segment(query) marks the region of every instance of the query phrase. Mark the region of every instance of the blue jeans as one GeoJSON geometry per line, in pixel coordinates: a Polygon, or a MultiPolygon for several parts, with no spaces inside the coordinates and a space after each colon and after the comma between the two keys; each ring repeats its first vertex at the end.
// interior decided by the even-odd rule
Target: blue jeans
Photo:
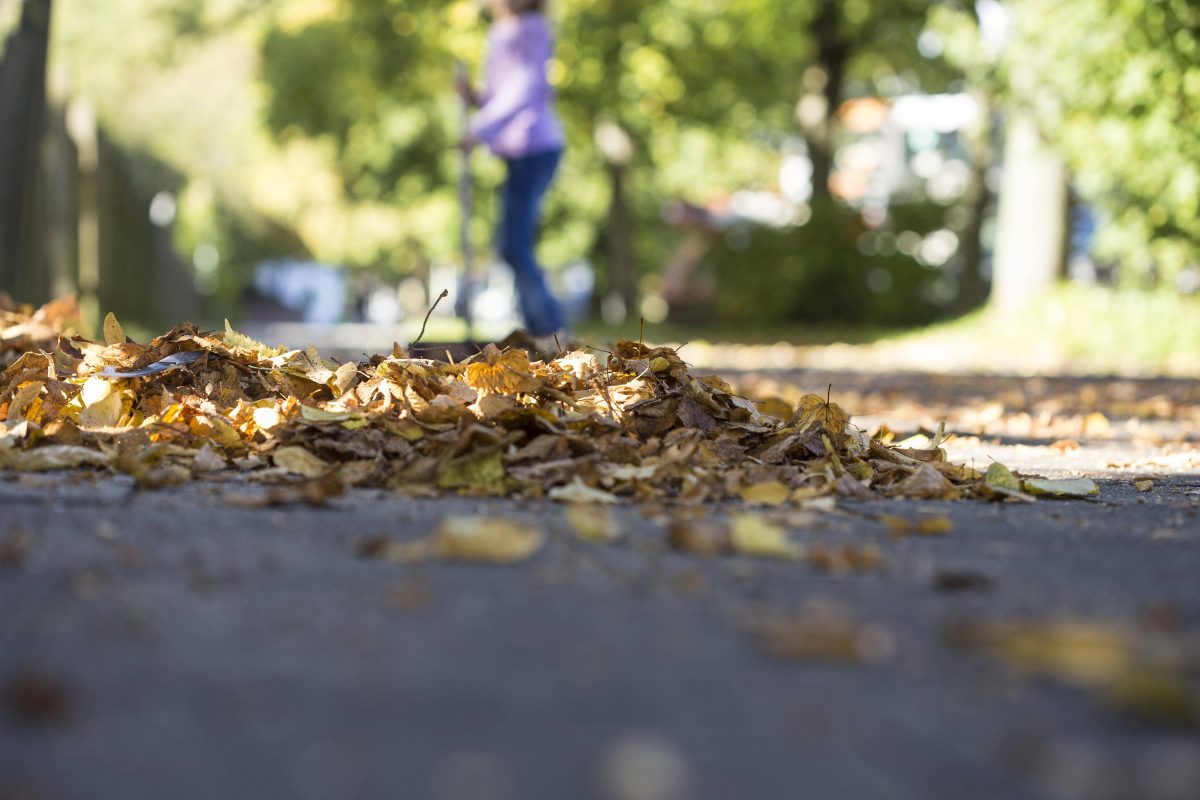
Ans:
{"type": "Polygon", "coordinates": [[[497,248],[502,258],[513,270],[519,305],[526,327],[533,335],[545,335],[565,328],[565,316],[562,306],[549,290],[543,273],[536,260],[535,249],[540,221],[541,201],[553,178],[561,156],[561,149],[506,160],[508,176],[502,191],[501,218],[496,237],[497,248]]]}

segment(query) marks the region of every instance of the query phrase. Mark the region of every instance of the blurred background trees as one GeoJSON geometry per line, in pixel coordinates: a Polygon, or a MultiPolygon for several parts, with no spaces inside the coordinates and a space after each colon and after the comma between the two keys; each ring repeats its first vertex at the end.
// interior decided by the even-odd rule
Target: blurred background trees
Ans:
{"type": "MultiPolygon", "coordinates": [[[[1189,0],[895,0],[560,0],[551,6],[560,41],[550,72],[571,143],[546,218],[542,257],[552,271],[582,258],[595,269],[594,311],[621,318],[834,322],[889,326],[921,324],[975,308],[1007,271],[1020,303],[1039,284],[1033,273],[1195,291],[1200,283],[1199,11],[1189,0]],[[1021,216],[1022,196],[1042,198],[1050,212],[1021,216]]],[[[99,305],[157,325],[184,316],[234,315],[258,264],[274,259],[323,263],[346,271],[352,292],[413,279],[435,294],[456,263],[459,104],[452,90],[453,63],[464,60],[478,75],[485,22],[471,0],[79,0],[54,5],[36,193],[1,211],[36,241],[19,252],[0,240],[0,287],[32,300],[75,286],[99,305]]],[[[9,85],[21,84],[19,18],[36,3],[0,0],[0,32],[7,37],[0,77],[4,112],[36,110],[9,85]]],[[[479,154],[474,162],[481,199],[503,178],[499,162],[479,154]]],[[[488,244],[495,208],[483,201],[471,229],[478,247],[488,244]]]]}

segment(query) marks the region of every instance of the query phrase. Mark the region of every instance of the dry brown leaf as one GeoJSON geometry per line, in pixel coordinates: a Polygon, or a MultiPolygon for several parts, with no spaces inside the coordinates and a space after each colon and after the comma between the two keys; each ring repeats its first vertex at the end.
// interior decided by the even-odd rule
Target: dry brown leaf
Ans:
{"type": "Polygon", "coordinates": [[[807,431],[814,428],[820,428],[832,434],[844,434],[849,421],[849,415],[838,405],[829,401],[830,398],[811,393],[803,396],[800,401],[790,424],[801,432],[807,431]]]}
{"type": "Polygon", "coordinates": [[[728,526],[720,524],[712,520],[702,520],[679,518],[671,521],[668,527],[668,542],[673,549],[709,557],[723,555],[733,552],[733,546],[728,526]]]}

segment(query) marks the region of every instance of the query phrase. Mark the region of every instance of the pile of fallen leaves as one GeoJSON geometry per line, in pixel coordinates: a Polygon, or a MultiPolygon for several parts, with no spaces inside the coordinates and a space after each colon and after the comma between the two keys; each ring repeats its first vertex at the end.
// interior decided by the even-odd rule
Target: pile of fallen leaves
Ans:
{"type": "Polygon", "coordinates": [[[739,396],[718,376],[693,376],[674,349],[621,340],[610,352],[573,351],[534,361],[526,350],[489,347],[459,363],[413,357],[401,346],[363,362],[336,363],[314,349],[271,348],[227,327],[222,334],[184,323],[146,344],[132,342],[111,313],[105,320],[103,344],[67,334],[47,342],[46,330],[64,314],[52,304],[34,313],[4,312],[0,352],[14,355],[0,377],[0,468],[20,471],[91,467],[129,473],[143,486],[164,486],[198,478],[251,480],[278,485],[267,494],[268,502],[321,501],[349,486],[385,487],[413,494],[507,495],[591,503],[662,501],[691,504],[734,498],[759,506],[830,504],[833,498],[1028,499],[1038,486],[999,467],[986,474],[948,461],[937,437],[922,449],[892,447],[852,426],[847,413],[826,395],[808,394],[786,411],[739,396]]]}

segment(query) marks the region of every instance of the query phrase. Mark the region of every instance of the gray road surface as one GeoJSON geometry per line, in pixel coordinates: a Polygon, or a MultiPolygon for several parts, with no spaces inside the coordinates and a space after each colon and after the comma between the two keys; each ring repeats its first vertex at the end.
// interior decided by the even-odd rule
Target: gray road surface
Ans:
{"type": "Polygon", "coordinates": [[[1148,724],[1111,710],[1086,691],[1051,679],[1020,676],[986,654],[947,646],[945,632],[955,621],[1073,618],[1133,624],[1148,614],[1167,615],[1184,630],[1200,627],[1200,477],[1191,472],[1160,481],[1152,493],[1137,493],[1121,475],[1107,474],[1101,501],[1004,505],[890,502],[849,504],[840,513],[793,517],[794,538],[807,546],[876,543],[886,564],[878,573],[826,574],[800,563],[705,558],[667,550],[662,529],[630,507],[618,510],[628,535],[619,545],[588,545],[571,537],[559,505],[495,500],[411,500],[372,491],[355,492],[323,508],[233,509],[221,497],[239,487],[200,485],[147,494],[120,478],[52,475],[0,477],[0,794],[4,800],[252,798],[445,798],[453,800],[743,798],[1014,800],[1021,798],[1188,800],[1200,797],[1200,737],[1192,730],[1148,724]],[[413,538],[427,534],[445,514],[505,516],[545,528],[552,540],[533,560],[515,567],[454,563],[403,566],[359,557],[356,547],[367,537],[413,538]],[[872,627],[889,645],[876,661],[859,664],[770,658],[745,630],[753,620],[793,613],[833,615],[872,627]],[[881,511],[908,517],[946,513],[955,525],[949,535],[891,537],[876,518],[881,511]],[[934,585],[946,572],[985,577],[991,586],[944,592],[934,585]]]}

